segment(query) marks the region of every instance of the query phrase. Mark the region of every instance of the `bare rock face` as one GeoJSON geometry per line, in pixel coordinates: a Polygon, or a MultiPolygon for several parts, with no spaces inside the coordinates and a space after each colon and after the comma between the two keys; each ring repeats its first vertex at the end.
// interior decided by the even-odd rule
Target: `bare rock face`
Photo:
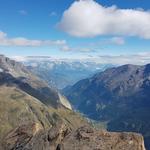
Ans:
{"type": "Polygon", "coordinates": [[[40,125],[35,123],[36,124],[24,125],[19,127],[9,133],[4,140],[3,142],[4,148],[2,149],[7,150],[145,150],[143,138],[141,135],[133,133],[119,133],[113,132],[113,133],[101,130],[101,131],[92,128],[87,126],[83,127],[80,128],[76,130],[72,130],[64,124],[63,123],[59,123],[55,126],[53,126],[50,130],[46,130],[41,127],[40,125]]]}
{"type": "Polygon", "coordinates": [[[65,150],[69,150],[71,146],[71,149],[75,149],[73,148],[76,147],[76,150],[145,150],[144,145],[143,139],[141,135],[133,133],[121,133],[102,131],[103,130],[99,131],[88,127],[82,127],[75,131],[69,136],[66,139],[64,143],[64,146],[65,150]]]}

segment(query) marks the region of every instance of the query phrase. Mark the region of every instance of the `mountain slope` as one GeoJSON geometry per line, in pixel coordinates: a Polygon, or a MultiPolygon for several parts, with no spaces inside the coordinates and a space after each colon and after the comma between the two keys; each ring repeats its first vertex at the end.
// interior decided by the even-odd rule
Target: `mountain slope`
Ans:
{"type": "Polygon", "coordinates": [[[5,135],[13,129],[21,125],[31,123],[38,123],[42,128],[47,129],[51,128],[52,126],[61,120],[71,128],[77,128],[83,125],[87,125],[88,124],[86,120],[78,114],[72,111],[65,108],[60,108],[56,109],[50,106],[47,106],[34,97],[28,94],[16,87],[11,87],[7,85],[2,85],[4,86],[0,86],[0,123],[1,121],[0,128],[0,149],[2,149],[1,146],[1,142],[5,135]]]}
{"type": "Polygon", "coordinates": [[[150,150],[150,130],[149,132],[150,124],[150,98],[149,100],[150,94],[150,64],[144,66],[126,65],[115,68],[108,69],[105,71],[97,74],[91,78],[80,81],[70,88],[64,89],[64,93],[76,109],[80,110],[84,114],[93,119],[101,121],[106,122],[108,126],[107,126],[109,130],[114,131],[132,131],[142,133],[144,136],[146,141],[146,145],[150,150]]]}
{"type": "Polygon", "coordinates": [[[116,150],[116,148],[123,150],[126,146],[127,150],[133,149],[140,150],[145,150],[144,146],[144,142],[142,136],[138,134],[132,133],[109,133],[105,131],[98,131],[93,129],[89,127],[88,121],[84,119],[81,115],[74,112],[66,107],[64,107],[69,104],[65,98],[56,91],[54,91],[49,87],[41,80],[28,71],[25,67],[1,55],[0,64],[0,122],[1,120],[0,128],[0,150],[29,150],[33,149],[37,150],[60,149],[85,149],[90,141],[90,149],[101,148],[103,147],[103,150],[107,150],[108,145],[109,143],[109,148],[116,150]],[[54,94],[58,95],[62,99],[57,99],[54,94]],[[42,90],[43,87],[48,90],[42,90]],[[117,145],[115,140],[118,140],[117,145]],[[101,142],[99,143],[99,139],[101,142]]]}
{"type": "MultiPolygon", "coordinates": [[[[66,104],[61,102],[65,102],[60,100],[62,98],[61,94],[52,87],[48,86],[48,84],[42,80],[40,79],[28,70],[26,67],[19,63],[15,62],[15,61],[1,55],[0,56],[0,63],[1,73],[0,71],[1,84],[5,84],[5,81],[8,80],[9,84],[12,84],[18,86],[24,91],[33,96],[37,98],[41,101],[46,104],[51,105],[54,107],[58,107],[62,105],[66,106],[64,105],[66,104]]],[[[71,109],[71,105],[69,105],[69,102],[65,101],[67,103],[66,108],[67,106],[70,110],[71,109]]],[[[64,97],[63,97],[64,99],[66,98],[64,97]]]]}
{"type": "Polygon", "coordinates": [[[39,124],[42,128],[47,129],[51,128],[55,124],[61,120],[63,123],[67,124],[68,127],[72,128],[76,128],[89,123],[85,119],[78,114],[67,108],[71,106],[65,107],[67,103],[68,106],[69,104],[66,99],[56,91],[54,91],[50,88],[41,80],[37,77],[30,73],[25,67],[20,64],[13,61],[3,56],[0,56],[0,123],[0,149],[2,149],[2,140],[6,134],[15,128],[24,124],[35,123],[39,124]],[[54,94],[58,95],[62,99],[57,99],[54,94]],[[43,86],[47,91],[41,89],[43,86]],[[47,97],[47,101],[45,101],[46,99],[47,97]],[[64,105],[65,102],[65,106],[64,105]]]}

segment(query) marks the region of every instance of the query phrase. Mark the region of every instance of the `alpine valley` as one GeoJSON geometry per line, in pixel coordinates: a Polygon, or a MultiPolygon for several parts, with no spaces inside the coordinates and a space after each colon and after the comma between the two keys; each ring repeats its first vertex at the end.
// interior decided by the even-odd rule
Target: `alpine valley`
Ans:
{"type": "Polygon", "coordinates": [[[91,76],[95,73],[102,71],[115,65],[109,64],[103,64],[99,62],[95,62],[87,59],[83,60],[77,59],[61,59],[43,56],[27,56],[29,57],[13,58],[15,59],[22,62],[31,72],[33,72],[42,79],[46,81],[49,85],[54,87],[58,89],[62,89],[68,86],[70,86],[74,84],[80,80],[91,76]]]}
{"type": "Polygon", "coordinates": [[[103,129],[98,129],[94,128],[92,124],[85,118],[80,114],[72,110],[72,107],[68,100],[54,88],[50,86],[43,80],[38,77],[32,73],[23,65],[0,54],[0,123],[0,149],[3,150],[77,150],[93,150],[99,148],[103,150],[145,150],[144,141],[142,135],[137,133],[121,132],[109,132],[103,129]]]}
{"type": "Polygon", "coordinates": [[[150,150],[150,0],[0,0],[0,150],[150,150]]]}

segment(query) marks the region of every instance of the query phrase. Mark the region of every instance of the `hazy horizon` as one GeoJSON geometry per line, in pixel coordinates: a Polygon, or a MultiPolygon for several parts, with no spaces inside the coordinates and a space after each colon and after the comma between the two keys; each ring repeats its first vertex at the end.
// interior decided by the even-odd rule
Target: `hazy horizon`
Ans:
{"type": "Polygon", "coordinates": [[[112,0],[108,1],[104,0],[81,0],[77,1],[71,0],[62,1],[56,0],[45,0],[31,1],[37,5],[30,5],[32,4],[30,0],[21,1],[17,0],[10,1],[8,0],[1,0],[0,11],[0,53],[9,57],[20,56],[50,56],[55,58],[80,59],[89,59],[106,58],[106,63],[110,61],[110,57],[118,63],[122,63],[144,64],[148,63],[150,59],[150,18],[150,14],[148,4],[149,4],[148,0],[141,1],[137,0],[133,2],[129,0],[125,1],[118,0],[114,1],[112,0]]]}

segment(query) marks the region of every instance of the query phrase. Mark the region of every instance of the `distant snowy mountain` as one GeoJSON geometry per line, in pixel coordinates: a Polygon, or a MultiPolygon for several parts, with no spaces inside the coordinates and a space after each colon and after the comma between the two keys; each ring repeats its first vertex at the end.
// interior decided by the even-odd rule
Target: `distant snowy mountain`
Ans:
{"type": "Polygon", "coordinates": [[[55,87],[59,89],[61,89],[67,86],[72,85],[78,81],[85,78],[89,77],[96,73],[104,70],[113,66],[112,64],[103,64],[92,61],[87,60],[59,59],[55,59],[50,57],[40,56],[31,56],[27,57],[16,58],[16,60],[24,62],[22,63],[27,66],[29,70],[30,70],[40,77],[41,78],[45,80],[49,85],[53,85],[55,87]]]}

